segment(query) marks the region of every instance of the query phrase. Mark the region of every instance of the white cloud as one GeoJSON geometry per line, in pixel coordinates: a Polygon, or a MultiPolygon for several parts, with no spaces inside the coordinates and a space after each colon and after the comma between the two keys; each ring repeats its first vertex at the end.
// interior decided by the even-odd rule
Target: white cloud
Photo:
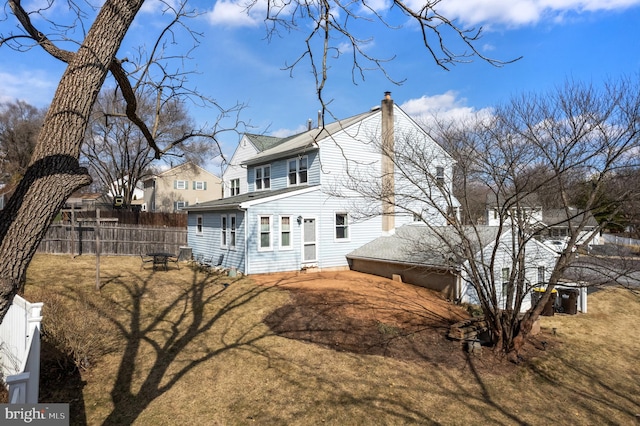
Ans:
{"type": "Polygon", "coordinates": [[[307,127],[303,125],[301,125],[294,129],[286,129],[284,128],[276,130],[272,132],[271,131],[271,136],[278,137],[282,138],[301,133],[307,131],[307,127]]]}
{"type": "Polygon", "coordinates": [[[23,72],[18,74],[5,72],[0,69],[0,101],[4,102],[18,100],[23,100],[35,106],[40,107],[48,106],[52,99],[58,84],[59,78],[53,77],[49,74],[43,71],[31,71],[23,72]]]}
{"type": "Polygon", "coordinates": [[[267,7],[267,3],[263,0],[259,0],[248,10],[246,4],[241,0],[222,0],[216,2],[212,10],[206,14],[207,19],[211,24],[218,25],[223,25],[235,27],[252,27],[257,25],[263,20],[266,15],[267,7]]]}
{"type": "Polygon", "coordinates": [[[432,96],[425,96],[415,99],[411,99],[400,105],[403,110],[419,123],[427,123],[435,117],[442,120],[461,122],[478,115],[487,115],[491,113],[491,110],[487,108],[479,110],[466,105],[466,99],[457,97],[457,93],[453,91],[447,91],[446,93],[432,96]]]}
{"type": "MultiPolygon", "coordinates": [[[[509,26],[518,26],[535,24],[543,20],[561,21],[566,13],[576,13],[619,10],[621,11],[631,7],[640,5],[640,0],[449,0],[438,4],[438,12],[450,19],[457,19],[467,25],[484,25],[499,24],[509,26]]],[[[424,2],[420,0],[409,0],[410,6],[416,8],[422,7],[424,2]]]]}

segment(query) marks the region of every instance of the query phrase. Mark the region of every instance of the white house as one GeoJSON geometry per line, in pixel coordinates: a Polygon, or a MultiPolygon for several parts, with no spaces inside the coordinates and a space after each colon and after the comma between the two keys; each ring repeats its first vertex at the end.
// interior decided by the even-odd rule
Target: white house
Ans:
{"type": "MultiPolygon", "coordinates": [[[[222,266],[236,269],[246,274],[292,271],[313,268],[319,269],[348,268],[347,254],[382,235],[392,235],[398,226],[414,222],[414,216],[407,212],[390,210],[388,205],[377,205],[379,214],[361,218],[357,213],[361,198],[350,196],[350,190],[344,187],[347,177],[355,174],[378,182],[393,177],[393,167],[382,153],[379,143],[413,143],[437,160],[432,175],[438,181],[434,188],[450,193],[453,159],[436,143],[400,108],[395,104],[388,93],[379,106],[360,114],[283,139],[270,139],[258,147],[255,136],[244,135],[224,176],[225,193],[238,195],[188,206],[188,242],[194,253],[209,257],[222,266]]],[[[447,218],[434,211],[424,215],[435,225],[446,225],[447,218]]],[[[428,213],[426,203],[422,211],[428,213]]],[[[437,198],[446,199],[441,193],[437,198]]]]}

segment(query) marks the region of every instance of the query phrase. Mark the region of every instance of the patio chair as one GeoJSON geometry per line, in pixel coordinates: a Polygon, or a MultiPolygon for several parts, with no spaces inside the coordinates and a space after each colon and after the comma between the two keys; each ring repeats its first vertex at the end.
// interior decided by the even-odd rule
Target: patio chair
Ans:
{"type": "Polygon", "coordinates": [[[199,253],[195,253],[193,257],[191,261],[190,260],[190,265],[193,267],[200,268],[200,266],[203,260],[203,255],[199,253]]]}
{"type": "Polygon", "coordinates": [[[167,258],[168,262],[176,263],[175,264],[178,270],[180,269],[179,260],[179,256],[172,256],[167,258]]]}
{"type": "Polygon", "coordinates": [[[145,264],[149,263],[153,264],[155,258],[147,256],[146,255],[141,253],[140,255],[141,261],[141,269],[144,269],[145,264]]]}

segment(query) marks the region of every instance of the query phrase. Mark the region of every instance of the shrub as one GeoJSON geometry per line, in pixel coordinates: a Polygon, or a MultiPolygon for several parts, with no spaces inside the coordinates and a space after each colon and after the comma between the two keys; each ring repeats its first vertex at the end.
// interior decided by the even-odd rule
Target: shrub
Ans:
{"type": "Polygon", "coordinates": [[[41,288],[30,297],[43,303],[42,340],[56,350],[47,352],[49,355],[54,354],[55,360],[61,369],[66,370],[75,368],[82,369],[87,369],[99,358],[113,351],[115,346],[113,325],[93,307],[82,293],[77,293],[78,299],[71,300],[60,295],[41,288]],[[74,365],[68,365],[71,361],[74,365]]]}

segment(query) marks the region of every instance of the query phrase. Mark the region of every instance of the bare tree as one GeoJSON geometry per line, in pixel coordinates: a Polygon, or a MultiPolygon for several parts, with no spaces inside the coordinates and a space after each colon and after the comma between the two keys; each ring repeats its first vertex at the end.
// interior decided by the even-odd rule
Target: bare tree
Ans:
{"type": "Polygon", "coordinates": [[[44,116],[44,111],[33,106],[23,101],[0,103],[0,165],[1,169],[0,182],[7,184],[15,184],[21,179],[28,166],[44,116]]]}
{"type": "MultiPolygon", "coordinates": [[[[127,118],[125,112],[126,105],[119,95],[117,88],[110,88],[102,91],[93,109],[85,143],[82,146],[82,160],[86,160],[91,173],[100,183],[102,188],[123,196],[125,208],[130,206],[135,189],[144,178],[157,171],[154,165],[156,161],[153,150],[138,127],[127,118]]],[[[186,161],[202,166],[206,160],[217,157],[220,153],[218,143],[207,143],[213,134],[217,136],[219,129],[213,129],[206,137],[196,136],[195,127],[184,104],[177,99],[160,103],[148,94],[137,97],[138,113],[145,122],[152,123],[150,130],[156,143],[170,148],[165,151],[162,160],[170,163],[175,160],[182,162],[186,161]],[[171,141],[183,140],[180,144],[171,145],[171,141]]],[[[203,129],[197,134],[205,134],[203,129]]]]}
{"type": "Polygon", "coordinates": [[[397,135],[395,149],[377,148],[394,163],[396,180],[393,197],[386,193],[384,186],[373,179],[358,180],[361,176],[352,173],[349,188],[378,204],[394,202],[397,215],[409,213],[421,221],[422,231],[407,232],[406,252],[414,260],[422,258],[426,264],[436,258],[456,272],[475,301],[481,306],[490,329],[495,349],[515,357],[556,287],[566,277],[600,283],[615,281],[617,277],[630,276],[631,264],[603,266],[604,259],[589,263],[585,248],[622,207],[640,198],[638,185],[626,185],[601,197],[613,181],[636,170],[638,166],[640,103],[640,81],[624,79],[618,82],[606,84],[603,90],[577,83],[568,83],[552,93],[522,96],[495,109],[492,116],[483,116],[461,127],[447,126],[432,132],[456,160],[455,182],[449,186],[434,176],[434,170],[440,159],[411,135],[397,135]],[[552,267],[540,283],[536,273],[540,261],[552,252],[539,242],[545,238],[549,226],[563,226],[566,230],[565,246],[551,262],[552,267]],[[542,223],[530,200],[545,192],[555,192],[553,206],[560,211],[553,223],[542,223]],[[484,194],[497,208],[494,227],[478,224],[478,193],[484,194]],[[546,290],[522,316],[521,309],[535,288],[542,283],[546,290]],[[448,226],[440,226],[425,216],[424,211],[435,211],[449,220],[448,226]],[[579,204],[574,192],[577,180],[585,183],[579,204]],[[599,224],[592,233],[593,213],[604,208],[599,224]],[[461,216],[450,214],[457,206],[462,208],[461,216]]]}
{"type": "MultiPolygon", "coordinates": [[[[48,17],[37,21],[31,18],[46,11],[54,2],[45,3],[44,8],[25,10],[21,0],[8,0],[12,16],[17,21],[19,30],[14,33],[0,35],[0,46],[7,46],[17,50],[42,49],[67,65],[45,119],[28,169],[0,217],[0,256],[2,263],[0,274],[0,319],[4,316],[14,296],[22,287],[27,267],[49,224],[72,192],[91,183],[91,177],[78,161],[93,106],[102,87],[109,74],[114,78],[126,103],[126,116],[138,127],[158,159],[172,146],[182,141],[176,140],[163,147],[154,139],[149,123],[145,123],[139,114],[137,100],[139,81],[171,95],[183,93],[185,85],[180,73],[166,74],[163,69],[154,66],[167,41],[172,42],[173,30],[185,30],[196,46],[199,35],[190,30],[183,20],[195,14],[187,9],[186,2],[162,2],[168,22],[147,56],[148,62],[136,64],[133,70],[126,71],[127,58],[118,58],[118,49],[145,0],[107,0],[96,10],[81,10],[80,5],[90,7],[88,3],[68,2],[69,10],[75,13],[70,22],[56,22],[48,17]],[[36,22],[50,27],[37,29],[36,22]],[[72,46],[75,50],[66,50],[61,46],[72,46]],[[72,39],[80,34],[81,39],[72,39]]],[[[376,19],[391,28],[377,11],[364,2],[336,4],[328,2],[312,3],[283,3],[268,1],[265,19],[271,34],[278,28],[288,29],[299,24],[301,28],[310,29],[306,44],[300,49],[303,53],[293,65],[308,57],[317,82],[318,97],[321,101],[329,67],[327,63],[331,53],[339,52],[338,45],[332,45],[334,34],[351,41],[354,73],[362,73],[361,57],[382,66],[383,61],[366,55],[363,41],[350,32],[350,24],[365,7],[376,19]],[[317,50],[316,38],[322,40],[317,50]]],[[[459,60],[468,60],[467,51],[487,61],[474,47],[481,31],[466,31],[437,12],[438,0],[413,9],[409,5],[395,0],[392,9],[417,21],[425,46],[440,66],[459,60]],[[460,55],[453,54],[445,41],[447,37],[463,41],[464,49],[460,55]]]]}

